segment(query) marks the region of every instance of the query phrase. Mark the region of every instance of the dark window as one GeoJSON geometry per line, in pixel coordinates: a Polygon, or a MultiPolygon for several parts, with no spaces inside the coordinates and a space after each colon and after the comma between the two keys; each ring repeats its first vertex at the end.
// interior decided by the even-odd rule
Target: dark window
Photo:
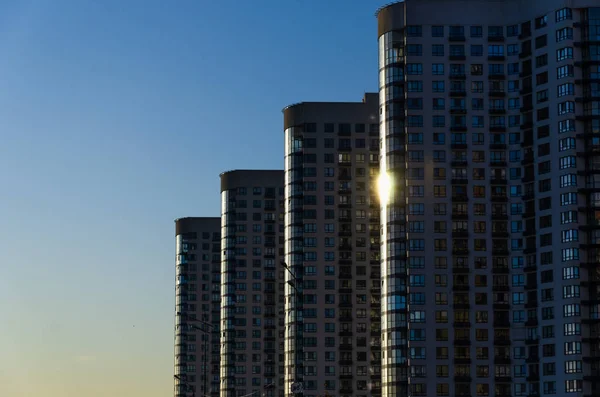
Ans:
{"type": "Polygon", "coordinates": [[[507,36],[510,37],[518,36],[519,32],[519,28],[518,25],[511,25],[507,27],[507,36]]]}
{"type": "Polygon", "coordinates": [[[305,132],[312,133],[316,132],[317,131],[317,127],[316,123],[305,123],[304,130],[305,128],[305,132]]]}
{"type": "Polygon", "coordinates": [[[444,26],[432,26],[432,34],[431,32],[432,37],[444,37],[444,26]]]}
{"type": "Polygon", "coordinates": [[[547,44],[547,35],[546,34],[536,37],[535,42],[535,48],[538,49],[546,46],[547,44]]]}
{"type": "Polygon", "coordinates": [[[470,36],[473,37],[482,37],[483,35],[483,30],[482,26],[471,26],[470,29],[470,36]]]}
{"type": "Polygon", "coordinates": [[[409,37],[421,37],[422,35],[422,26],[418,25],[411,25],[406,27],[406,35],[409,37]]]}

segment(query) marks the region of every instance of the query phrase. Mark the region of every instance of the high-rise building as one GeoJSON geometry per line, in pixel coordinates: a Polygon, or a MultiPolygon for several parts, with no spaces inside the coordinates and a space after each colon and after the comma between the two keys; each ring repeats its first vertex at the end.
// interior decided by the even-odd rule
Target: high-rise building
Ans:
{"type": "Polygon", "coordinates": [[[236,397],[253,395],[259,397],[278,397],[283,395],[283,294],[282,286],[284,270],[280,264],[283,257],[283,219],[284,211],[283,196],[284,174],[282,170],[235,170],[221,174],[221,228],[222,244],[221,267],[221,357],[220,386],[221,397],[236,397]]]}
{"type": "Polygon", "coordinates": [[[596,0],[407,0],[381,8],[378,13],[382,210],[382,396],[487,396],[600,395],[600,271],[600,49],[600,3],[596,0]]]}
{"type": "Polygon", "coordinates": [[[175,220],[176,232],[176,250],[175,283],[176,287],[175,328],[175,397],[207,396],[212,397],[219,397],[219,325],[220,303],[220,218],[187,217],[175,220]]]}
{"type": "Polygon", "coordinates": [[[285,395],[310,397],[319,395],[363,397],[380,395],[380,328],[379,207],[375,185],[379,169],[378,95],[367,93],[362,102],[342,103],[305,102],[284,108],[285,170],[285,263],[289,271],[285,271],[285,395]]]}

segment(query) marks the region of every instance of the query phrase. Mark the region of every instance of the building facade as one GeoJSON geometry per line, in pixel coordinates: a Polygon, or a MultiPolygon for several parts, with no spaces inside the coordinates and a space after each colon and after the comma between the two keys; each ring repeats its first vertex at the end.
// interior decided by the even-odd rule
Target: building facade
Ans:
{"type": "Polygon", "coordinates": [[[285,264],[289,271],[285,271],[285,395],[302,395],[312,397],[319,395],[360,397],[377,396],[381,394],[380,364],[379,205],[374,185],[379,171],[378,94],[365,94],[363,102],[343,103],[305,102],[284,108],[285,164],[285,264]]]}
{"type": "Polygon", "coordinates": [[[599,259],[600,177],[600,5],[597,0],[407,0],[378,10],[379,73],[382,201],[382,396],[487,396],[600,395],[599,259]]]}
{"type": "Polygon", "coordinates": [[[221,229],[222,243],[221,266],[221,358],[220,387],[221,397],[235,397],[251,395],[269,397],[283,396],[283,292],[282,287],[284,270],[280,264],[283,257],[283,171],[273,170],[235,170],[221,174],[221,229]]]}
{"type": "Polygon", "coordinates": [[[220,273],[220,218],[187,217],[175,220],[176,234],[176,244],[175,289],[176,294],[175,321],[175,388],[174,393],[175,397],[207,396],[219,397],[219,357],[220,273]]]}

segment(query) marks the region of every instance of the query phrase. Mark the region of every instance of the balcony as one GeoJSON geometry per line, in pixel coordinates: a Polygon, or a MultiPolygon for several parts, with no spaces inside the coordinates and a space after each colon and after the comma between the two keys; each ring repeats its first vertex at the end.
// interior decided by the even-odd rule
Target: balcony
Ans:
{"type": "Polygon", "coordinates": [[[489,149],[494,150],[505,150],[507,149],[507,145],[504,143],[495,143],[493,142],[489,144],[489,149]]]}
{"type": "Polygon", "coordinates": [[[466,80],[466,75],[463,73],[450,73],[449,78],[449,79],[454,80],[466,80]]]}
{"type": "Polygon", "coordinates": [[[449,56],[449,60],[454,61],[462,61],[466,60],[466,55],[464,54],[450,54],[449,56]]]}
{"type": "Polygon", "coordinates": [[[537,265],[533,264],[529,265],[526,265],[524,268],[524,272],[536,272],[537,270],[537,265]]]}
{"type": "Polygon", "coordinates": [[[452,197],[452,201],[457,202],[468,202],[468,197],[466,194],[463,194],[459,195],[453,195],[452,197]]]}
{"type": "Polygon", "coordinates": [[[534,154],[532,153],[526,153],[523,160],[521,162],[522,165],[534,164],[534,154]]]}
{"type": "Polygon", "coordinates": [[[519,58],[522,59],[529,57],[533,54],[532,53],[531,51],[523,51],[519,53],[519,58]]]}
{"type": "Polygon", "coordinates": [[[504,80],[506,79],[506,75],[504,74],[496,73],[494,74],[489,74],[488,76],[488,80],[496,80],[496,81],[500,80],[504,80]]]}
{"type": "Polygon", "coordinates": [[[526,122],[520,125],[520,129],[523,130],[532,129],[533,127],[533,122],[526,122]]]}
{"type": "Polygon", "coordinates": [[[465,114],[467,113],[467,109],[466,108],[456,107],[451,107],[450,109],[450,113],[453,114],[465,114]]]}
{"type": "Polygon", "coordinates": [[[469,303],[454,303],[453,306],[454,309],[461,310],[467,310],[471,307],[469,303]]]}
{"type": "Polygon", "coordinates": [[[464,35],[453,35],[451,34],[448,39],[451,42],[462,42],[466,41],[466,39],[464,35]]]}
{"type": "Polygon", "coordinates": [[[503,247],[493,247],[492,250],[492,255],[497,256],[505,256],[509,255],[509,251],[507,248],[503,247]]]}
{"type": "Polygon", "coordinates": [[[451,215],[451,219],[454,220],[468,220],[469,216],[468,217],[468,213],[464,212],[453,212],[451,215]]]}
{"type": "Polygon", "coordinates": [[[493,305],[493,309],[496,310],[509,310],[510,308],[510,304],[505,302],[503,303],[494,303],[493,305]]]}
{"type": "Polygon", "coordinates": [[[471,382],[472,380],[471,376],[467,375],[455,375],[454,377],[454,381],[457,382],[471,382]]]}
{"type": "Polygon", "coordinates": [[[454,361],[454,363],[459,365],[464,364],[462,365],[467,365],[471,364],[471,359],[468,357],[455,357],[453,361],[454,361]]]}
{"type": "Polygon", "coordinates": [[[451,91],[450,92],[450,97],[466,97],[467,95],[467,94],[466,90],[453,90],[451,91]]]}
{"type": "Polygon", "coordinates": [[[539,382],[540,378],[539,373],[537,374],[531,374],[526,377],[526,381],[529,382],[539,382]]]}
{"type": "Polygon", "coordinates": [[[489,35],[487,38],[488,42],[503,42],[505,41],[505,37],[500,35],[489,35]]]}
{"type": "Polygon", "coordinates": [[[451,161],[451,166],[454,167],[466,166],[468,165],[468,161],[466,160],[455,160],[451,161]]]}
{"type": "Polygon", "coordinates": [[[470,288],[468,284],[467,286],[466,284],[464,285],[453,285],[452,290],[458,292],[465,291],[463,292],[469,291],[470,288]]]}
{"type": "Polygon", "coordinates": [[[492,237],[503,238],[507,238],[511,235],[505,230],[492,230],[492,237]]]}
{"type": "Polygon", "coordinates": [[[457,255],[467,255],[469,252],[468,248],[464,247],[456,247],[452,249],[452,254],[457,255]]]}
{"type": "Polygon", "coordinates": [[[495,356],[494,359],[494,364],[509,364],[511,363],[511,359],[510,356],[495,356]]]}
{"type": "Polygon", "coordinates": [[[451,184],[460,185],[467,185],[468,183],[468,179],[464,178],[455,178],[451,179],[451,184]]]}
{"type": "Polygon", "coordinates": [[[504,97],[506,96],[506,92],[504,91],[494,90],[492,90],[488,92],[488,95],[491,97],[504,97]]]}
{"type": "MultiPolygon", "coordinates": [[[[470,322],[460,321],[457,321],[453,322],[453,327],[458,328],[471,328],[471,324],[470,322]]],[[[456,338],[455,341],[456,343],[456,338]]]]}
{"type": "Polygon", "coordinates": [[[494,338],[494,345],[502,346],[506,346],[511,344],[511,340],[508,338],[494,338]]]}
{"type": "Polygon", "coordinates": [[[532,301],[528,301],[525,305],[526,310],[527,309],[531,309],[539,307],[538,306],[538,301],[536,300],[530,300],[532,301]]]}

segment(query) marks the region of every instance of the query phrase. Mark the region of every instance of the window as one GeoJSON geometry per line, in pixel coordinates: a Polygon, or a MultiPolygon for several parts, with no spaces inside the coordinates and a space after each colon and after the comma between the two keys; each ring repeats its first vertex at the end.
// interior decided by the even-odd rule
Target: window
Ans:
{"type": "Polygon", "coordinates": [[[555,15],[556,21],[557,22],[564,21],[562,20],[572,19],[572,10],[569,8],[563,8],[561,9],[556,11],[555,15]]]}
{"type": "Polygon", "coordinates": [[[511,26],[507,26],[507,36],[509,37],[513,37],[518,36],[519,32],[519,30],[518,25],[509,25],[511,26]]]}
{"type": "Polygon", "coordinates": [[[572,40],[573,38],[573,28],[569,27],[564,27],[566,28],[558,29],[556,32],[556,42],[558,42],[566,40],[572,40]]]}
{"type": "Polygon", "coordinates": [[[546,54],[542,54],[544,55],[537,56],[535,60],[536,69],[547,65],[548,63],[548,55],[546,54]]]}
{"type": "Polygon", "coordinates": [[[566,174],[560,176],[560,188],[572,186],[577,186],[577,175],[575,174],[566,174]]]}
{"type": "Polygon", "coordinates": [[[414,56],[421,56],[422,54],[422,45],[420,44],[408,44],[406,47],[406,51],[407,55],[414,56]]]}
{"type": "Polygon", "coordinates": [[[574,73],[574,66],[572,65],[565,65],[557,68],[557,79],[560,79],[568,77],[573,77],[574,73]]]}
{"type": "Polygon", "coordinates": [[[557,96],[560,97],[570,95],[574,95],[574,84],[572,83],[564,83],[566,84],[562,84],[557,87],[557,96]]]}
{"type": "Polygon", "coordinates": [[[536,37],[535,42],[535,48],[538,49],[545,47],[547,44],[547,35],[546,34],[536,37]]]}
{"type": "Polygon", "coordinates": [[[558,104],[558,115],[562,115],[575,112],[575,103],[572,101],[566,101],[558,104]]]}
{"type": "Polygon", "coordinates": [[[567,150],[576,149],[576,142],[575,138],[564,138],[559,140],[559,151],[565,151],[567,150]]]}
{"type": "Polygon", "coordinates": [[[472,81],[471,86],[471,91],[474,93],[483,93],[483,82],[481,81],[472,81]]]}
{"type": "Polygon", "coordinates": [[[434,37],[444,37],[444,26],[432,26],[431,36],[434,37]]]}
{"type": "Polygon", "coordinates": [[[484,36],[483,35],[483,30],[482,26],[471,26],[470,29],[470,36],[475,38],[484,36]]]}
{"type": "Polygon", "coordinates": [[[563,262],[578,260],[579,260],[579,249],[577,248],[567,248],[561,250],[561,257],[563,262]]]}
{"type": "Polygon", "coordinates": [[[444,56],[444,45],[442,44],[433,44],[432,47],[432,55],[435,56],[444,56]]]}
{"type": "Polygon", "coordinates": [[[410,25],[406,27],[406,35],[409,37],[421,37],[422,35],[422,26],[418,25],[410,25]]]}
{"type": "Polygon", "coordinates": [[[548,21],[547,15],[545,15],[535,19],[535,28],[538,29],[542,28],[546,26],[548,21]]]}
{"type": "Polygon", "coordinates": [[[503,30],[504,30],[503,26],[489,26],[488,29],[488,36],[493,37],[503,37],[504,33],[503,30]]]}
{"type": "Polygon", "coordinates": [[[406,74],[409,75],[422,75],[423,71],[423,65],[420,63],[408,63],[410,64],[406,64],[406,74]]]}
{"type": "Polygon", "coordinates": [[[488,56],[504,56],[504,46],[502,45],[488,45],[488,56]]]}
{"type": "Polygon", "coordinates": [[[558,49],[556,52],[557,61],[561,61],[569,59],[573,59],[573,48],[571,47],[566,47],[564,48],[558,49]]]}
{"type": "Polygon", "coordinates": [[[576,131],[575,130],[575,120],[571,119],[567,120],[563,120],[559,122],[559,133],[572,132],[576,131]]]}
{"type": "Polygon", "coordinates": [[[483,56],[483,45],[471,45],[470,48],[470,55],[473,56],[483,56]]]}

